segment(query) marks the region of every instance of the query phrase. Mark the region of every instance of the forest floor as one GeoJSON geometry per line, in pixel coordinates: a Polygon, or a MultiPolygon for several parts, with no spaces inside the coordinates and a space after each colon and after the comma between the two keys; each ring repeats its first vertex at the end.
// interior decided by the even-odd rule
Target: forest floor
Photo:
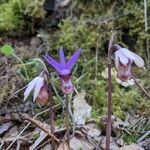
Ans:
{"type": "MultiPolygon", "coordinates": [[[[65,112],[61,108],[60,102],[53,106],[55,114],[56,114],[55,121],[54,137],[52,137],[47,133],[51,130],[50,110],[49,105],[42,107],[30,101],[23,102],[23,90],[19,91],[27,84],[27,80],[20,73],[20,67],[18,63],[14,58],[10,57],[1,56],[0,69],[0,92],[1,90],[0,98],[1,102],[0,107],[0,149],[7,150],[11,149],[22,150],[22,149],[26,150],[30,149],[31,150],[35,149],[48,150],[52,149],[65,150],[72,149],[76,150],[81,149],[85,150],[100,149],[105,149],[105,145],[106,137],[105,133],[106,127],[106,116],[102,115],[98,116],[99,120],[97,121],[92,118],[88,119],[84,125],[75,125],[75,130],[74,132],[72,126],[70,123],[69,132],[69,143],[67,136],[67,127],[63,120],[65,116],[65,112]],[[44,133],[43,128],[47,129],[44,133]],[[37,126],[40,125],[41,129],[37,126]],[[60,117],[62,114],[63,118],[60,117]]],[[[150,133],[147,129],[150,122],[149,113],[148,109],[144,114],[140,115],[131,110],[130,114],[133,114],[126,117],[125,121],[122,121],[119,117],[112,116],[112,128],[111,149],[114,150],[120,149],[121,150],[143,150],[141,149],[150,150],[150,133]],[[139,135],[143,135],[133,143],[128,145],[123,141],[123,135],[130,142],[132,135],[134,136],[139,135]]],[[[36,36],[27,40],[13,40],[11,39],[7,40],[7,43],[13,43],[16,49],[16,53],[19,58],[29,57],[33,57],[36,55],[37,49],[42,43],[36,36]],[[36,39],[37,43],[32,41],[36,39]]],[[[83,93],[79,93],[78,96],[83,93]]]]}

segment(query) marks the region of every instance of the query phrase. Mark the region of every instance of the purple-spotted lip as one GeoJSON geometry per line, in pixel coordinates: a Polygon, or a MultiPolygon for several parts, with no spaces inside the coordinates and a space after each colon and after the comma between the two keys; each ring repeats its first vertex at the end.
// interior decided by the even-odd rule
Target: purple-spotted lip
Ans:
{"type": "Polygon", "coordinates": [[[61,83],[62,91],[66,94],[68,94],[72,92],[73,90],[73,85],[71,79],[69,79],[65,80],[61,78],[61,83]]]}
{"type": "Polygon", "coordinates": [[[62,87],[62,91],[66,94],[70,94],[73,90],[73,87],[62,87]]]}
{"type": "Polygon", "coordinates": [[[125,82],[132,78],[132,76],[130,75],[118,75],[117,73],[117,76],[121,81],[125,82]]]}
{"type": "Polygon", "coordinates": [[[130,79],[131,79],[132,75],[131,64],[132,66],[133,61],[129,59],[128,58],[128,62],[125,64],[127,65],[123,64],[119,59],[118,68],[116,68],[117,72],[117,76],[121,81],[125,82],[130,79]]]}

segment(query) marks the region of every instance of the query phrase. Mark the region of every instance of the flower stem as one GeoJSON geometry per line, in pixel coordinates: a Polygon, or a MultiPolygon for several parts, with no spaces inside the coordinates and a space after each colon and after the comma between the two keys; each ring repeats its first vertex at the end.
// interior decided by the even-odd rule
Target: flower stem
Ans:
{"type": "MultiPolygon", "coordinates": [[[[50,112],[49,110],[50,116],[50,122],[51,132],[54,136],[55,125],[54,120],[54,112],[53,103],[53,99],[51,91],[52,88],[51,83],[49,72],[47,72],[48,88],[47,90],[49,95],[49,102],[50,112]]],[[[51,140],[52,149],[56,150],[55,149],[55,142],[53,138],[51,140]]]]}
{"type": "Polygon", "coordinates": [[[70,145],[69,142],[72,137],[74,137],[75,131],[75,119],[73,115],[73,113],[71,107],[71,102],[72,94],[68,95],[64,95],[65,108],[64,106],[65,110],[66,120],[65,124],[66,122],[66,135],[65,135],[67,140],[67,144],[70,145]],[[70,129],[71,127],[69,126],[72,126],[72,135],[70,135],[70,129]]]}
{"type": "Polygon", "coordinates": [[[24,63],[23,62],[17,55],[13,54],[12,54],[22,65],[25,72],[26,77],[28,81],[31,79],[29,78],[27,70],[24,63]]]}
{"type": "Polygon", "coordinates": [[[33,58],[32,60],[38,61],[39,62],[43,65],[44,69],[48,72],[48,70],[46,66],[42,60],[38,58],[33,58]]]}
{"type": "Polygon", "coordinates": [[[133,75],[132,74],[132,78],[133,78],[136,85],[144,92],[146,96],[150,99],[150,96],[144,88],[144,87],[141,86],[133,75]]]}
{"type": "Polygon", "coordinates": [[[110,149],[110,145],[111,129],[111,122],[112,106],[112,81],[111,72],[112,60],[111,62],[112,49],[111,49],[114,37],[114,33],[112,33],[112,36],[109,43],[108,52],[108,116],[107,121],[106,136],[106,150],[109,150],[110,149]]]}
{"type": "Polygon", "coordinates": [[[72,133],[72,137],[74,137],[75,131],[75,119],[73,115],[73,113],[71,109],[71,101],[69,100],[68,108],[68,112],[70,116],[70,117],[72,120],[72,131],[73,129],[72,133]]]}
{"type": "MultiPolygon", "coordinates": [[[[49,101],[50,113],[49,111],[50,115],[50,124],[51,128],[51,132],[54,136],[55,123],[54,125],[54,113],[52,101],[52,96],[49,96],[49,101]]],[[[52,149],[56,150],[55,149],[55,142],[53,138],[51,140],[52,149]]]]}

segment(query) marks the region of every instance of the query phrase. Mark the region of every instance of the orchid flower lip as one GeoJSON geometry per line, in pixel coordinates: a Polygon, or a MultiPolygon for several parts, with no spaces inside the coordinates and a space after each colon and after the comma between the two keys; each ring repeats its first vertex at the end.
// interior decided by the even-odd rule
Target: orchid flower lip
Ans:
{"type": "MultiPolygon", "coordinates": [[[[61,77],[61,81],[62,87],[61,85],[62,91],[66,94],[70,94],[74,89],[74,87],[70,78],[70,77],[67,79],[62,79],[61,77]]],[[[66,77],[65,76],[65,78],[66,78],[66,77]]]]}

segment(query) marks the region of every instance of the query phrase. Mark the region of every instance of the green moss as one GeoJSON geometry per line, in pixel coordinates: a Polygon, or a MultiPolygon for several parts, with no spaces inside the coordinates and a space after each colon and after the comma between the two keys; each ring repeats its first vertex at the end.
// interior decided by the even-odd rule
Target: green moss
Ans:
{"type": "Polygon", "coordinates": [[[59,128],[63,127],[64,123],[65,125],[64,119],[61,115],[57,115],[57,118],[55,122],[56,126],[60,127],[59,128]]]}
{"type": "Polygon", "coordinates": [[[15,6],[11,3],[3,3],[5,4],[1,4],[0,9],[0,30],[2,31],[6,30],[4,31],[8,31],[18,28],[20,25],[21,27],[24,22],[21,18],[21,15],[19,14],[15,14],[14,9],[13,11],[13,6],[15,6]]]}
{"type": "Polygon", "coordinates": [[[41,133],[36,133],[35,131],[32,135],[32,140],[34,141],[39,138],[40,134],[41,133]]]}
{"type": "Polygon", "coordinates": [[[80,19],[78,23],[73,21],[72,18],[67,18],[63,20],[62,21],[59,25],[58,24],[59,30],[55,32],[55,34],[51,40],[50,42],[52,43],[52,49],[54,48],[58,50],[60,47],[60,45],[63,45],[65,49],[69,50],[69,52],[74,50],[79,47],[83,47],[81,48],[88,53],[90,48],[92,47],[95,42],[96,44],[96,40],[98,36],[98,35],[96,31],[94,31],[93,27],[89,27],[84,21],[84,20],[80,19]]]}
{"type": "Polygon", "coordinates": [[[23,31],[26,25],[27,26],[29,22],[26,20],[27,16],[29,20],[41,19],[44,18],[45,12],[42,7],[43,1],[33,0],[34,1],[26,0],[10,0],[6,1],[2,1],[0,5],[0,31],[15,31],[20,32],[18,31],[23,31]]]}
{"type": "Polygon", "coordinates": [[[100,113],[98,109],[93,109],[92,111],[91,118],[95,120],[94,121],[98,124],[100,123],[100,117],[99,119],[100,113]]]}

